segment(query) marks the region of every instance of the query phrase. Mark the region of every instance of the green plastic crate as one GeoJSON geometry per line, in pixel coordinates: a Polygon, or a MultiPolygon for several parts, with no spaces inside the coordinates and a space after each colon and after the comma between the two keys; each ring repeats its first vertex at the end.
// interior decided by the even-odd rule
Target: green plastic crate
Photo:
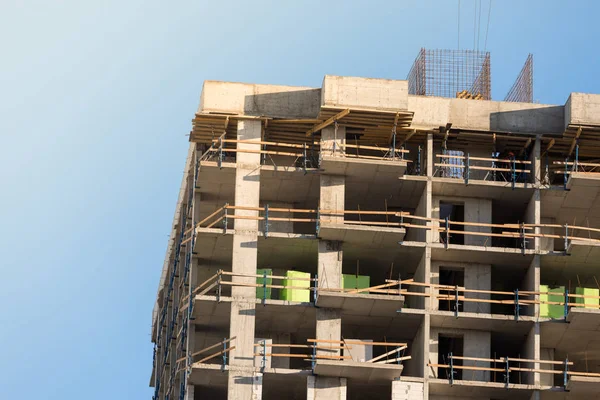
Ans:
{"type": "MultiPolygon", "coordinates": [[[[263,288],[265,287],[256,287],[256,295],[257,299],[271,299],[271,288],[269,287],[263,288]],[[264,295],[266,290],[266,296],[264,295]]],[[[272,278],[268,277],[266,279],[263,277],[257,277],[256,283],[261,285],[265,284],[268,285],[272,285],[272,278]]],[[[267,277],[272,275],[272,269],[257,269],[257,275],[262,275],[266,273],[267,277]]]]}
{"type": "Polygon", "coordinates": [[[342,285],[343,289],[356,289],[357,282],[356,275],[350,274],[342,274],[342,285]]]}
{"type": "MultiPolygon", "coordinates": [[[[564,302],[565,288],[562,286],[554,288],[550,288],[546,285],[540,285],[540,292],[548,292],[551,294],[544,294],[540,295],[540,300],[542,303],[547,301],[554,302],[564,302]]],[[[556,319],[564,318],[564,305],[540,304],[540,317],[556,319]]]]}
{"type": "Polygon", "coordinates": [[[357,289],[369,288],[370,286],[370,276],[359,276],[361,275],[357,276],[357,289]]]}
{"type": "MultiPolygon", "coordinates": [[[[350,274],[342,274],[342,287],[345,289],[362,289],[370,287],[370,276],[358,276],[350,274]]],[[[367,292],[362,292],[365,293],[367,292]]]]}
{"type": "MultiPolygon", "coordinates": [[[[595,308],[597,309],[600,303],[600,299],[596,298],[576,298],[576,304],[580,304],[584,305],[583,308],[595,308]]],[[[598,297],[600,294],[600,290],[598,289],[576,287],[576,294],[581,295],[590,296],[594,296],[598,297]]]]}
{"type": "Polygon", "coordinates": [[[280,293],[280,299],[295,302],[310,302],[310,279],[310,273],[306,273],[297,271],[287,271],[283,283],[286,288],[282,289],[280,293]],[[293,278],[302,278],[302,280],[291,279],[293,278]],[[299,287],[307,289],[295,289],[299,287]],[[288,287],[295,287],[292,289],[288,289],[288,287]]]}

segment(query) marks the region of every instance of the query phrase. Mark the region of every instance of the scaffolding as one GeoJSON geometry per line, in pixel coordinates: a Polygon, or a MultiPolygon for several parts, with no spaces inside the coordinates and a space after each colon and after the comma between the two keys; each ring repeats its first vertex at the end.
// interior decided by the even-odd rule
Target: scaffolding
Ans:
{"type": "Polygon", "coordinates": [[[504,99],[504,101],[513,102],[520,102],[533,103],[533,58],[532,54],[529,54],[523,67],[513,85],[504,99]]]}
{"type": "Polygon", "coordinates": [[[491,94],[490,53],[476,50],[427,50],[422,47],[407,77],[409,85],[409,94],[453,98],[463,98],[483,100],[491,100],[491,94]]]}

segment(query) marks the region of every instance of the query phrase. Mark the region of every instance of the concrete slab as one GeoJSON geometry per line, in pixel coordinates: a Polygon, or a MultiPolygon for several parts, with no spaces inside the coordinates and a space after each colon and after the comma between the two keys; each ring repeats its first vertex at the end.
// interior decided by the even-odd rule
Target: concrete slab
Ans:
{"type": "Polygon", "coordinates": [[[507,248],[501,247],[492,247],[450,244],[446,249],[443,243],[432,243],[428,245],[432,248],[432,261],[444,261],[463,262],[467,260],[472,263],[488,264],[491,262],[497,266],[505,266],[508,268],[526,269],[530,266],[534,256],[536,254],[535,250],[528,249],[524,252],[520,249],[507,248]]]}
{"type": "Polygon", "coordinates": [[[542,322],[540,325],[541,337],[541,348],[555,348],[555,359],[563,359],[568,355],[570,360],[584,359],[588,354],[594,354],[596,349],[600,347],[600,310],[595,309],[571,308],[567,316],[567,324],[562,320],[551,320],[542,322]]]}
{"type": "Polygon", "coordinates": [[[578,398],[583,398],[584,395],[586,399],[600,399],[600,378],[586,377],[578,377],[574,376],[569,379],[569,381],[567,385],[567,389],[570,393],[568,398],[575,398],[575,396],[583,396],[578,398]]]}
{"type": "Polygon", "coordinates": [[[517,384],[512,384],[506,385],[503,383],[459,380],[455,380],[452,386],[447,379],[429,379],[429,395],[446,396],[443,398],[450,398],[450,396],[463,399],[473,398],[484,399],[482,398],[505,399],[516,400],[518,399],[529,400],[536,387],[531,385],[517,384]]]}
{"type": "Polygon", "coordinates": [[[342,175],[347,176],[362,177],[379,174],[393,174],[397,177],[402,176],[406,169],[408,163],[405,161],[387,159],[377,160],[356,158],[338,155],[339,156],[322,156],[320,167],[323,173],[334,175],[342,175]]]}
{"type": "MultiPolygon", "coordinates": [[[[305,332],[309,334],[315,330],[315,309],[311,303],[292,302],[283,300],[267,299],[263,305],[262,300],[255,298],[256,308],[256,332],[291,333],[305,332]]],[[[200,330],[228,332],[230,318],[232,297],[222,296],[218,302],[217,297],[212,295],[195,296],[194,314],[196,329],[200,330]]]]}
{"type": "Polygon", "coordinates": [[[359,225],[345,224],[338,224],[322,222],[318,234],[319,238],[326,240],[330,240],[341,241],[347,243],[359,243],[377,247],[393,246],[404,239],[406,232],[405,228],[399,228],[359,225]]]}
{"type": "Polygon", "coordinates": [[[462,179],[432,177],[432,194],[442,196],[491,199],[496,203],[509,205],[508,206],[521,208],[530,201],[535,189],[532,184],[516,183],[513,191],[511,182],[499,182],[476,180],[470,180],[467,186],[462,179]]]}
{"type": "Polygon", "coordinates": [[[404,296],[392,295],[383,295],[363,293],[354,294],[321,290],[318,295],[316,303],[317,307],[341,309],[343,313],[370,316],[395,316],[398,310],[404,306],[404,296]]]}
{"type": "MultiPolygon", "coordinates": [[[[268,237],[264,237],[264,232],[258,231],[258,268],[265,266],[272,268],[292,269],[294,265],[315,265],[315,273],[316,271],[317,243],[315,234],[301,234],[274,232],[269,232],[268,237]]],[[[234,229],[229,229],[225,231],[221,228],[197,228],[198,234],[194,250],[201,265],[205,268],[231,270],[233,242],[234,229]]]]}
{"type": "Polygon", "coordinates": [[[316,375],[354,379],[362,381],[372,382],[383,381],[389,381],[400,378],[404,366],[396,364],[380,364],[352,361],[319,360],[315,363],[314,372],[316,375]]]}
{"type": "Polygon", "coordinates": [[[519,335],[526,336],[533,326],[536,320],[534,317],[525,316],[521,316],[518,322],[514,320],[514,316],[471,313],[460,312],[457,319],[452,311],[430,311],[430,321],[431,327],[440,328],[489,331],[517,336],[519,335]]]}
{"type": "Polygon", "coordinates": [[[549,253],[541,256],[542,278],[543,282],[560,282],[561,284],[570,280],[576,282],[581,282],[581,286],[592,287],[597,287],[593,277],[598,275],[600,271],[598,267],[598,260],[600,260],[600,245],[591,244],[588,242],[572,241],[568,249],[568,253],[560,252],[549,253]]]}
{"type": "MultiPolygon", "coordinates": [[[[567,191],[560,187],[554,187],[551,189],[541,191],[541,217],[551,219],[557,224],[564,224],[595,227],[600,226],[600,174],[581,173],[577,172],[570,175],[567,184],[567,191]]],[[[587,237],[587,232],[580,233],[582,236],[587,237]]]]}

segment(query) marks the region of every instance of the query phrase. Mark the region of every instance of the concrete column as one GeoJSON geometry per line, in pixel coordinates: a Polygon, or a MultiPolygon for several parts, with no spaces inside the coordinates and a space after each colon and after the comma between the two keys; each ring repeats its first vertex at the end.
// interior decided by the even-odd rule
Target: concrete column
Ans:
{"type": "Polygon", "coordinates": [[[391,400],[424,400],[424,382],[409,382],[400,380],[392,381],[392,393],[391,400]]]}
{"type": "MultiPolygon", "coordinates": [[[[341,242],[333,241],[319,240],[318,247],[318,283],[320,288],[341,288],[343,250],[341,242]]],[[[321,175],[320,180],[320,197],[319,206],[321,210],[330,210],[343,211],[345,207],[345,176],[321,175]]],[[[316,376],[308,378],[307,385],[307,399],[346,399],[346,380],[342,378],[333,378],[316,376]]],[[[335,309],[317,308],[316,313],[316,339],[341,341],[341,311],[335,309]]],[[[336,153],[339,149],[339,144],[345,142],[345,128],[338,127],[338,131],[334,134],[334,127],[322,130],[322,151],[332,151],[334,141],[336,144],[336,153]]],[[[344,215],[323,215],[323,219],[338,223],[343,223],[344,215]]],[[[317,354],[339,354],[339,352],[318,351],[317,354]]]]}
{"type": "Polygon", "coordinates": [[[342,156],[345,154],[344,147],[346,143],[346,130],[345,126],[337,126],[337,132],[334,125],[324,128],[321,132],[321,152],[323,156],[342,156]]]}
{"type": "MultiPolygon", "coordinates": [[[[541,210],[540,189],[535,189],[529,202],[523,219],[525,223],[530,224],[541,224],[541,210]]],[[[534,249],[539,251],[541,247],[541,237],[536,237],[527,239],[527,249],[534,249]]],[[[540,227],[535,227],[534,230],[527,230],[526,233],[532,233],[539,234],[541,231],[540,227]]]]}
{"type": "Polygon", "coordinates": [[[187,400],[194,400],[195,391],[195,387],[192,385],[187,385],[184,399],[187,400]]]}
{"type": "MultiPolygon", "coordinates": [[[[535,255],[528,269],[522,285],[523,290],[530,291],[539,292],[540,284],[540,255],[535,255]]],[[[520,310],[525,315],[527,315],[539,317],[540,307],[539,303],[525,307],[520,310]]],[[[535,295],[533,298],[534,300],[539,301],[539,295],[535,295]]],[[[530,299],[529,295],[526,299],[530,299]]]]}
{"type": "MultiPolygon", "coordinates": [[[[524,358],[528,359],[539,360],[541,352],[540,343],[540,326],[538,322],[536,322],[528,334],[523,350],[524,358]]],[[[528,372],[523,374],[523,383],[534,385],[540,385],[540,373],[536,372],[534,373],[528,372]]],[[[540,363],[531,363],[524,367],[527,368],[532,368],[536,370],[540,370],[540,363]]]]}
{"type": "Polygon", "coordinates": [[[233,367],[229,369],[228,380],[228,400],[262,400],[262,394],[263,374],[258,372],[249,371],[244,368],[239,368],[233,367]]]}
{"type": "MultiPolygon", "coordinates": [[[[491,348],[491,332],[477,331],[469,331],[464,332],[464,357],[490,358],[491,348]]],[[[490,371],[471,371],[463,370],[463,380],[469,380],[489,382],[490,378],[490,371]]],[[[484,367],[489,368],[489,363],[482,362],[468,361],[464,360],[463,364],[473,366],[484,367]]]]}
{"type": "MultiPolygon", "coordinates": [[[[479,264],[465,264],[464,282],[467,289],[486,290],[491,291],[491,265],[479,264]]],[[[463,307],[464,312],[484,313],[491,314],[491,304],[480,302],[473,302],[465,301],[463,307]]],[[[491,298],[490,294],[482,293],[465,293],[465,298],[484,299],[489,299],[491,298]]]]}
{"type": "Polygon", "coordinates": [[[433,177],[434,152],[433,137],[433,133],[428,133],[427,135],[426,156],[427,177],[433,177]]]}
{"type": "Polygon", "coordinates": [[[542,172],[541,151],[541,142],[539,134],[535,140],[532,152],[531,153],[529,159],[531,162],[531,170],[530,176],[531,176],[535,186],[539,186],[542,180],[542,176],[543,170],[542,172]]]}
{"type": "MultiPolygon", "coordinates": [[[[437,363],[439,350],[439,335],[462,336],[463,340],[463,357],[490,358],[491,348],[491,332],[470,330],[432,328],[430,335],[429,357],[430,363],[437,363]]],[[[479,371],[463,370],[463,380],[489,382],[490,376],[490,371],[479,371]]],[[[463,365],[489,368],[489,363],[478,361],[477,362],[464,360],[463,365]]],[[[437,368],[429,368],[429,376],[437,379],[437,368]]]]}
{"type": "MultiPolygon", "coordinates": [[[[241,400],[256,398],[255,377],[253,372],[255,323],[255,288],[249,287],[233,286],[230,322],[230,337],[237,338],[230,344],[236,348],[230,352],[229,364],[231,368],[228,385],[228,398],[241,400]]],[[[243,274],[256,274],[257,263],[258,220],[234,219],[234,226],[235,233],[233,237],[232,272],[243,274]]],[[[259,207],[260,183],[260,154],[237,152],[235,183],[235,206],[259,207]]],[[[238,139],[260,141],[261,137],[261,122],[241,120],[238,124],[238,139]]],[[[260,150],[260,144],[237,143],[237,149],[260,150]]],[[[256,283],[256,278],[232,276],[232,281],[242,283],[256,283]]],[[[235,210],[235,215],[258,216],[258,211],[235,210]]]]}
{"type": "Polygon", "coordinates": [[[307,400],[345,400],[347,391],[347,380],[343,378],[322,377],[316,376],[307,376],[307,400]]]}

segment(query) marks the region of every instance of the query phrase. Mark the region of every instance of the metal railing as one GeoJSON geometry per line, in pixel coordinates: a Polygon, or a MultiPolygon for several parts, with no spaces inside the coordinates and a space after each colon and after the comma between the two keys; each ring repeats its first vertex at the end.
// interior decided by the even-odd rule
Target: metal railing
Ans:
{"type": "Polygon", "coordinates": [[[466,156],[453,154],[435,154],[440,161],[434,164],[435,169],[434,176],[461,179],[467,184],[472,180],[477,180],[503,182],[511,182],[513,189],[516,183],[531,182],[530,175],[532,171],[526,167],[531,165],[531,161],[523,160],[518,160],[513,157],[507,158],[470,156],[467,152],[466,156]]]}

